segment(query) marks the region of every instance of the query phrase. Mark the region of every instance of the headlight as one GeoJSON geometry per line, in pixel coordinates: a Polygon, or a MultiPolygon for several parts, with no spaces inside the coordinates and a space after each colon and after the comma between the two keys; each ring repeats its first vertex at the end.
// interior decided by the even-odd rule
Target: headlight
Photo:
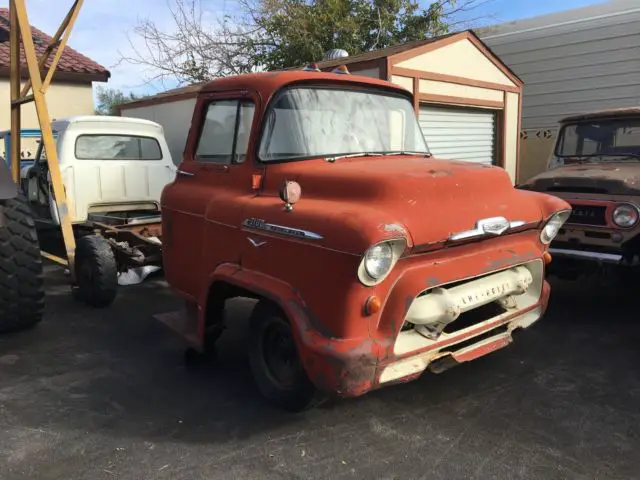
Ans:
{"type": "Polygon", "coordinates": [[[391,245],[388,243],[381,243],[370,248],[365,254],[364,263],[367,274],[373,279],[376,280],[385,275],[389,271],[393,261],[393,251],[391,245]]]}
{"type": "Polygon", "coordinates": [[[560,229],[563,225],[568,219],[571,213],[571,210],[565,210],[556,213],[552,215],[542,229],[540,236],[540,241],[546,245],[550,244],[557,235],[560,229]]]}
{"type": "Polygon", "coordinates": [[[617,226],[623,228],[629,228],[634,226],[638,222],[640,215],[638,209],[635,205],[627,204],[621,204],[614,209],[612,216],[613,223],[617,226]]]}
{"type": "Polygon", "coordinates": [[[374,245],[367,250],[363,257],[358,270],[358,276],[360,280],[364,285],[371,286],[375,285],[383,281],[385,277],[389,274],[395,264],[406,248],[406,239],[391,239],[393,240],[384,241],[374,245]]]}

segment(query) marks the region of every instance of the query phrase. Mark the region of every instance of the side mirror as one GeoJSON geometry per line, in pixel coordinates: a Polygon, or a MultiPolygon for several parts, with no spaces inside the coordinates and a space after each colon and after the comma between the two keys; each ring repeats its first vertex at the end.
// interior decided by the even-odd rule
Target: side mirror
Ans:
{"type": "Polygon", "coordinates": [[[285,181],[282,186],[279,192],[280,199],[285,203],[285,211],[289,212],[293,210],[293,205],[300,200],[301,196],[301,189],[300,185],[296,182],[292,181],[285,181]]]}

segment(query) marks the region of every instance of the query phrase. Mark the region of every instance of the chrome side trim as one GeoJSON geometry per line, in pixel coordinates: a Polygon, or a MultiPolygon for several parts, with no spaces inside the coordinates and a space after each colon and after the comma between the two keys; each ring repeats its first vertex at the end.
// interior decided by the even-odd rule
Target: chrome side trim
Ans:
{"type": "Polygon", "coordinates": [[[177,175],[190,177],[194,177],[195,175],[194,173],[185,171],[180,169],[179,169],[176,171],[177,175]]]}
{"type": "Polygon", "coordinates": [[[243,221],[242,225],[247,228],[257,230],[261,230],[294,237],[299,238],[319,240],[323,238],[322,236],[314,232],[275,224],[268,223],[261,219],[253,218],[248,218],[243,221]]]}
{"type": "Polygon", "coordinates": [[[623,258],[623,255],[605,253],[574,250],[566,249],[550,248],[549,251],[552,255],[556,255],[560,257],[566,257],[570,258],[594,260],[606,263],[612,263],[616,264],[621,262],[623,258]]]}
{"type": "Polygon", "coordinates": [[[472,229],[456,233],[452,235],[447,239],[450,241],[458,241],[479,236],[490,235],[500,235],[510,229],[517,228],[523,226],[526,222],[519,220],[509,222],[505,217],[492,217],[483,219],[477,221],[475,227],[472,229]]]}

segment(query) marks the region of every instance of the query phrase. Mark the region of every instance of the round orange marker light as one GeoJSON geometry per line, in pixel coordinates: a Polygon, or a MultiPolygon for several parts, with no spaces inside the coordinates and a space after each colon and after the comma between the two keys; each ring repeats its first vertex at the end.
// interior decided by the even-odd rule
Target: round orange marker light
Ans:
{"type": "Polygon", "coordinates": [[[545,264],[550,264],[552,260],[552,258],[551,254],[547,251],[545,251],[543,255],[543,259],[545,264]]]}
{"type": "Polygon", "coordinates": [[[380,298],[376,296],[370,296],[366,301],[364,306],[364,310],[366,315],[371,315],[376,313],[380,311],[381,307],[381,303],[382,303],[380,298]]]}

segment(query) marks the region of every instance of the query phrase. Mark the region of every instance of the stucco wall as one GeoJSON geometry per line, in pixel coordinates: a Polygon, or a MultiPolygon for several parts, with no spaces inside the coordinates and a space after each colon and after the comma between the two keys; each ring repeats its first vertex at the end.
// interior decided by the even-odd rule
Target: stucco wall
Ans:
{"type": "MultiPolygon", "coordinates": [[[[94,114],[94,106],[92,86],[88,84],[80,85],[76,84],[56,83],[51,85],[46,94],[47,105],[51,119],[78,115],[94,114]]],[[[10,130],[10,85],[8,79],[0,79],[0,105],[4,106],[0,110],[0,130],[10,130]]],[[[35,107],[35,103],[32,102],[21,107],[21,128],[39,128],[35,107]]],[[[34,142],[26,138],[22,143],[23,151],[28,150],[35,154],[34,142]]],[[[0,151],[4,153],[4,142],[0,142],[0,151]]]]}

